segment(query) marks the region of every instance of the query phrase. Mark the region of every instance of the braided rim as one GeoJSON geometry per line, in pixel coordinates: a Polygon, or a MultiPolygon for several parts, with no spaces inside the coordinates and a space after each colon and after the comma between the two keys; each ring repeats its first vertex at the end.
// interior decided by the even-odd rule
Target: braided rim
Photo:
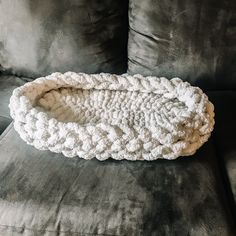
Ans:
{"type": "MultiPolygon", "coordinates": [[[[154,160],[159,158],[170,159],[174,159],[180,156],[192,155],[209,138],[214,126],[214,107],[200,88],[194,87],[178,78],[174,78],[170,80],[163,77],[159,78],[152,76],[145,77],[138,74],[132,76],[127,74],[121,75],[115,75],[104,73],[90,75],[82,73],[67,72],[63,74],[57,72],[48,76],[39,78],[22,86],[15,89],[11,97],[9,106],[11,115],[14,120],[14,127],[24,141],[40,150],[48,150],[59,153],[62,152],[65,156],[70,157],[79,156],[86,159],[90,159],[94,157],[100,160],[104,160],[110,157],[120,160],[122,159],[135,160],[154,160]],[[147,143],[142,143],[142,148],[140,148],[140,142],[134,136],[134,132],[133,128],[121,124],[117,126],[101,123],[80,125],[74,122],[63,123],[58,121],[54,118],[49,117],[41,108],[35,106],[36,101],[45,93],[53,89],[57,89],[63,87],[72,87],[80,89],[89,90],[93,89],[100,90],[109,90],[136,91],[142,93],[151,93],[161,95],[165,97],[171,99],[175,98],[182,102],[186,105],[187,109],[185,116],[186,120],[190,118],[196,123],[192,124],[193,136],[197,133],[195,138],[180,140],[174,143],[158,145],[152,140],[147,143]],[[99,135],[104,138],[98,142],[92,140],[94,135],[99,135]],[[117,128],[124,133],[120,136],[117,133],[117,128]],[[140,149],[132,150],[133,147],[138,145],[140,149]],[[117,147],[113,147],[114,141],[117,147]],[[127,137],[133,139],[128,141],[127,137]],[[149,144],[149,148],[144,148],[149,144]]],[[[161,138],[162,135],[157,127],[148,127],[149,135],[155,136],[158,131],[161,138]]],[[[139,134],[143,133],[144,129],[136,130],[139,134]]],[[[167,135],[171,136],[171,132],[167,135]]]]}

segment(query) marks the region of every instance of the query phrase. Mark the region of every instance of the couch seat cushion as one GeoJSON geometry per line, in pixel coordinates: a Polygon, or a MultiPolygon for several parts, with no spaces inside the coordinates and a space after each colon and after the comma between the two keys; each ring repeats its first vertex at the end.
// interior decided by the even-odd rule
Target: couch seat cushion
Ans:
{"type": "Polygon", "coordinates": [[[58,154],[51,153],[47,151],[39,151],[23,142],[15,131],[11,124],[1,136],[0,151],[0,235],[64,235],[121,235],[233,235],[232,222],[225,199],[224,190],[220,178],[214,150],[211,140],[200,149],[194,156],[181,158],[175,161],[163,161],[144,162],[115,161],[109,160],[102,162],[94,159],[89,161],[76,158],[70,159],[58,154]]]}

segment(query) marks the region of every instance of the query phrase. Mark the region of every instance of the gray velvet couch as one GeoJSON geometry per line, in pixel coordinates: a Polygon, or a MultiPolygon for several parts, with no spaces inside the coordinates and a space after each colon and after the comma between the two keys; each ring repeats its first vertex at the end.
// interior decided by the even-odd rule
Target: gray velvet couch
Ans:
{"type": "Polygon", "coordinates": [[[57,0],[0,0],[0,178],[0,236],[27,236],[110,235],[144,236],[161,235],[199,236],[212,235],[236,235],[235,225],[236,215],[236,93],[236,2],[232,0],[199,1],[189,0],[170,1],[138,0],[57,0]],[[69,70],[90,73],[106,72],[119,74],[123,73],[165,76],[169,78],[178,76],[203,89],[215,105],[216,125],[212,137],[196,154],[190,157],[181,157],[174,161],[132,162],[111,160],[100,162],[94,159],[89,161],[78,158],[72,159],[46,151],[39,151],[24,143],[14,129],[9,115],[8,104],[13,89],[40,76],[56,71],[64,72],[69,70]]]}

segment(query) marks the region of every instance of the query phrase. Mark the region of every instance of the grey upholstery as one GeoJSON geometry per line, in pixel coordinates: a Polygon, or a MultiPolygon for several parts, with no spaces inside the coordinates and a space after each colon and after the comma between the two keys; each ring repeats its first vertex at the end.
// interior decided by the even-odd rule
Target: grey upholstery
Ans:
{"type": "Polygon", "coordinates": [[[10,123],[11,122],[11,118],[9,113],[9,109],[8,106],[10,97],[12,93],[13,89],[24,84],[26,81],[26,79],[22,79],[18,77],[14,76],[6,76],[0,75],[0,135],[10,123]]]}
{"type": "Polygon", "coordinates": [[[170,78],[177,76],[192,83],[208,88],[236,88],[236,49],[235,45],[236,37],[236,29],[235,25],[236,15],[236,0],[208,0],[202,1],[184,0],[176,1],[130,0],[129,3],[129,26],[130,24],[128,51],[128,72],[133,74],[138,73],[149,75],[166,76],[170,78]]]}
{"type": "Polygon", "coordinates": [[[109,160],[102,162],[95,160],[88,161],[81,159],[68,159],[59,154],[55,154],[45,151],[39,151],[32,147],[25,144],[11,126],[1,136],[0,151],[0,235],[61,235],[125,235],[133,236],[142,235],[233,235],[232,220],[228,211],[228,204],[225,198],[222,183],[218,171],[214,148],[210,140],[194,157],[187,157],[174,161],[134,162],[109,160]]]}
{"type": "Polygon", "coordinates": [[[232,192],[234,198],[234,202],[232,208],[236,212],[236,111],[235,107],[236,101],[236,91],[223,91],[221,92],[209,92],[208,94],[215,105],[215,110],[217,114],[216,119],[216,125],[214,134],[215,142],[217,147],[217,151],[222,161],[222,168],[226,175],[226,181],[229,181],[230,188],[232,192]]]}
{"type": "Polygon", "coordinates": [[[0,5],[0,68],[9,73],[32,77],[48,74],[57,71],[63,72],[71,70],[71,71],[92,73],[101,72],[122,73],[126,71],[127,57],[127,0],[122,0],[118,1],[106,0],[101,1],[97,0],[37,0],[1,0],[0,5]]]}

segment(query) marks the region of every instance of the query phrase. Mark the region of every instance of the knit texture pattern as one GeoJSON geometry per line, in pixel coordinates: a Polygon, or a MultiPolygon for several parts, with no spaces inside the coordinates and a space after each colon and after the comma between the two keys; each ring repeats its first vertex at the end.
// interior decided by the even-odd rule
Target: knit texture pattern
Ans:
{"type": "Polygon", "coordinates": [[[24,141],[38,149],[61,153],[68,157],[78,156],[88,160],[94,157],[100,160],[104,160],[110,157],[119,160],[123,159],[136,160],[174,159],[180,156],[192,155],[209,138],[214,126],[214,107],[200,88],[194,87],[178,78],[169,80],[163,77],[159,78],[152,76],[144,77],[138,74],[132,76],[127,74],[121,75],[116,75],[104,73],[90,75],[82,73],[67,72],[63,74],[55,73],[35,80],[15,89],[10,99],[10,113],[14,121],[14,127],[24,141]]]}

